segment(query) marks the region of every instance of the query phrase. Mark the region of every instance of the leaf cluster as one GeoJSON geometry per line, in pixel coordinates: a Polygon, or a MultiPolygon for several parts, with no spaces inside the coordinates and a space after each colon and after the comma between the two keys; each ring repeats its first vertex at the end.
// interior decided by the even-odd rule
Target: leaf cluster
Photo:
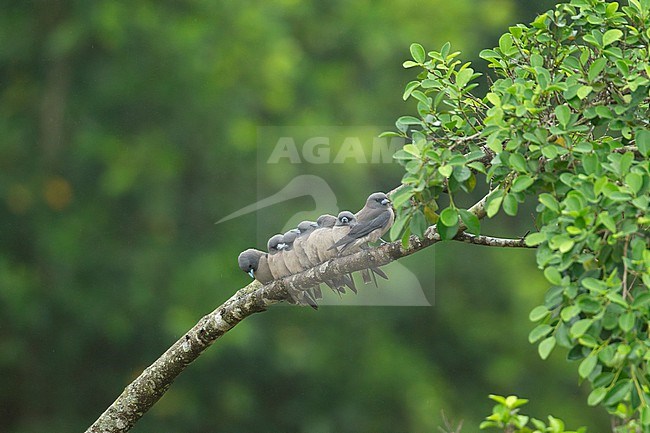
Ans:
{"type": "Polygon", "coordinates": [[[540,356],[545,360],[556,346],[566,347],[569,360],[578,361],[578,375],[593,384],[588,404],[601,404],[617,419],[650,427],[650,292],[650,256],[648,231],[650,130],[648,126],[650,95],[650,0],[630,0],[628,5],[592,0],[573,0],[537,17],[530,25],[515,25],[499,39],[499,46],[479,53],[495,72],[484,98],[473,94],[479,75],[446,44],[440,51],[427,52],[420,44],[411,45],[411,57],[403,66],[423,70],[406,87],[403,98],[417,101],[417,115],[399,117],[394,133],[410,140],[394,157],[406,168],[401,187],[394,195],[397,217],[392,236],[421,235],[428,225],[436,223],[442,239],[451,239],[464,227],[476,234],[480,229],[477,217],[456,204],[458,195],[470,193],[479,181],[487,182],[491,191],[486,204],[488,218],[500,212],[514,217],[527,195],[535,196],[538,231],[527,236],[527,245],[537,247],[537,263],[551,286],[542,304],[532,311],[529,318],[538,324],[530,334],[530,343],[537,343],[540,356]],[[440,210],[441,196],[448,195],[448,206],[440,210]]]}

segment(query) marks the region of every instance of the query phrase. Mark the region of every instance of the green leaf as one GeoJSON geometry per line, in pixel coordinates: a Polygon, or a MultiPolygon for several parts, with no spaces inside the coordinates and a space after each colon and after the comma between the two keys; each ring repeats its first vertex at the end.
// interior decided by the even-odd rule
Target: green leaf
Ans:
{"type": "Polygon", "coordinates": [[[390,237],[392,240],[396,240],[400,238],[402,232],[406,224],[410,221],[411,215],[410,213],[402,213],[396,218],[390,230],[390,237]]]}
{"type": "Polygon", "coordinates": [[[518,153],[514,153],[510,155],[508,163],[512,167],[520,173],[525,173],[529,171],[527,165],[526,160],[522,154],[518,153]]]}
{"type": "Polygon", "coordinates": [[[596,300],[592,297],[585,294],[577,299],[577,305],[581,310],[581,311],[589,314],[593,314],[601,310],[601,304],[596,300]]]}
{"type": "Polygon", "coordinates": [[[614,233],[617,231],[616,224],[612,217],[605,211],[603,211],[598,215],[597,220],[600,224],[604,225],[608,230],[614,233]]]}
{"type": "Polygon", "coordinates": [[[644,406],[640,408],[641,422],[644,426],[646,426],[650,425],[650,407],[646,406],[644,406]]]}
{"type": "Polygon", "coordinates": [[[453,239],[456,235],[458,233],[458,229],[459,225],[458,222],[452,226],[447,226],[443,224],[439,221],[438,225],[437,226],[438,233],[440,234],[442,240],[446,240],[453,239]]]}
{"type": "Polygon", "coordinates": [[[398,123],[404,125],[422,125],[422,120],[412,116],[402,116],[397,119],[396,123],[398,123]]]}
{"type": "Polygon", "coordinates": [[[593,91],[593,87],[591,86],[584,85],[579,88],[577,92],[577,95],[580,100],[584,99],[593,91]]]}
{"type": "Polygon", "coordinates": [[[553,329],[550,325],[546,324],[540,324],[533,329],[529,334],[528,339],[531,344],[536,343],[540,339],[548,335],[553,329]]]}
{"type": "Polygon", "coordinates": [[[504,195],[504,191],[502,189],[498,189],[488,196],[486,207],[486,211],[488,218],[491,218],[498,213],[502,203],[504,195]]]}
{"type": "Polygon", "coordinates": [[[643,184],[643,178],[639,173],[629,172],[625,177],[625,182],[630,188],[634,194],[637,194],[640,190],[643,184]]]}
{"type": "Polygon", "coordinates": [[[455,166],[453,169],[453,177],[460,183],[464,182],[470,178],[472,174],[470,169],[464,166],[455,166]]]}
{"type": "Polygon", "coordinates": [[[604,293],[607,289],[607,285],[604,281],[596,279],[597,278],[588,277],[581,280],[581,285],[591,291],[598,293],[604,293]]]}
{"type": "Polygon", "coordinates": [[[406,85],[405,90],[403,94],[403,100],[407,100],[408,98],[415,89],[420,86],[420,82],[418,81],[411,81],[406,85]]]}
{"type": "Polygon", "coordinates": [[[526,236],[525,241],[526,245],[529,246],[535,246],[540,244],[546,241],[547,237],[545,233],[538,232],[534,232],[526,236]]]}
{"type": "Polygon", "coordinates": [[[456,83],[459,88],[462,88],[466,86],[466,85],[470,80],[474,72],[472,68],[467,68],[458,72],[456,78],[456,83]]]}
{"type": "Polygon", "coordinates": [[[417,236],[417,237],[422,238],[427,227],[428,226],[423,212],[418,208],[412,215],[410,223],[410,229],[411,233],[417,236]]]}
{"type": "Polygon", "coordinates": [[[421,64],[425,62],[426,58],[426,53],[424,47],[418,43],[414,43],[410,45],[410,52],[413,59],[417,62],[421,64]]]}
{"type": "Polygon", "coordinates": [[[607,389],[604,387],[599,387],[595,389],[589,394],[587,401],[588,405],[593,406],[595,406],[599,404],[604,398],[607,393],[607,389]]]}
{"type": "Polygon", "coordinates": [[[640,308],[645,306],[649,304],[650,302],[650,292],[643,292],[635,297],[633,304],[632,302],[632,307],[635,308],[640,308]]]}
{"type": "Polygon", "coordinates": [[[606,31],[603,36],[603,47],[605,47],[619,40],[620,40],[623,35],[623,31],[616,29],[611,29],[607,31],[606,31]]]}
{"type": "Polygon", "coordinates": [[[607,393],[602,402],[603,406],[613,406],[617,404],[621,401],[628,395],[632,388],[632,382],[628,379],[623,379],[614,385],[611,390],[607,393]]]}
{"type": "Polygon", "coordinates": [[[552,211],[556,213],[560,213],[560,207],[558,202],[551,194],[547,193],[544,193],[539,196],[539,201],[547,208],[552,211]]]}
{"type": "Polygon", "coordinates": [[[420,149],[415,145],[411,143],[410,143],[403,146],[402,150],[414,156],[419,158],[421,155],[420,149]]]}
{"type": "Polygon", "coordinates": [[[544,275],[545,277],[551,284],[556,285],[561,285],[562,283],[562,276],[560,272],[559,272],[557,268],[551,266],[544,269],[544,275]]]}
{"type": "Polygon", "coordinates": [[[527,189],[534,183],[534,179],[528,175],[521,175],[516,178],[513,183],[511,187],[511,191],[515,192],[519,192],[523,191],[527,189]]]}
{"type": "Polygon", "coordinates": [[[541,305],[536,307],[530,312],[529,316],[529,320],[535,322],[540,320],[546,317],[550,312],[546,306],[541,305]]]}
{"type": "Polygon", "coordinates": [[[463,209],[459,209],[458,211],[461,219],[463,223],[466,227],[468,232],[476,235],[480,234],[480,222],[477,216],[471,212],[463,209]]]}
{"type": "Polygon", "coordinates": [[[449,165],[443,165],[439,167],[438,170],[442,176],[446,177],[444,178],[449,178],[451,175],[453,171],[453,166],[449,165]]]}
{"type": "Polygon", "coordinates": [[[624,298],[618,293],[610,291],[606,293],[606,297],[614,303],[619,305],[627,309],[628,305],[624,298]]]}
{"type": "Polygon", "coordinates": [[[558,155],[559,154],[557,146],[550,144],[545,146],[542,149],[542,153],[544,157],[550,160],[555,159],[558,155]]]}
{"type": "Polygon", "coordinates": [[[501,36],[499,40],[499,49],[500,49],[502,53],[507,54],[513,46],[513,42],[512,35],[506,33],[501,36]]]}
{"type": "Polygon", "coordinates": [[[580,364],[578,370],[580,377],[584,379],[589,376],[596,366],[598,360],[596,355],[592,351],[580,364]]]}
{"type": "Polygon", "coordinates": [[[413,187],[409,185],[402,185],[395,193],[391,194],[390,198],[395,209],[399,209],[403,204],[407,202],[412,198],[413,194],[413,187]]]}
{"type": "Polygon", "coordinates": [[[560,124],[564,127],[566,127],[570,120],[571,114],[570,108],[566,105],[557,105],[554,111],[557,119],[560,124]]]}
{"type": "Polygon", "coordinates": [[[449,207],[445,209],[440,213],[440,218],[439,222],[443,224],[448,227],[451,227],[458,224],[458,220],[459,216],[457,209],[449,207]]]}
{"type": "Polygon", "coordinates": [[[625,332],[629,332],[634,327],[635,323],[635,315],[633,312],[629,312],[620,316],[618,321],[619,325],[620,328],[625,332]]]}
{"type": "Polygon", "coordinates": [[[600,73],[604,68],[607,62],[607,58],[601,57],[593,61],[589,69],[588,74],[588,79],[590,83],[593,82],[600,73]]]}
{"type": "Polygon", "coordinates": [[[505,213],[510,216],[516,216],[518,209],[518,203],[516,198],[513,194],[509,193],[504,196],[503,204],[503,208],[505,213]]]}
{"type": "Polygon", "coordinates": [[[571,306],[564,307],[561,312],[560,315],[561,319],[566,322],[569,322],[572,318],[576,316],[580,313],[580,309],[578,306],[574,305],[569,305],[571,306]]]}
{"type": "Polygon", "coordinates": [[[552,336],[547,338],[540,343],[538,347],[538,351],[539,355],[543,360],[547,359],[550,354],[554,348],[556,344],[556,339],[552,336]]]}
{"type": "Polygon", "coordinates": [[[571,326],[570,330],[570,334],[572,338],[578,338],[584,335],[585,333],[593,323],[593,319],[582,319],[577,321],[571,326]]]}
{"type": "Polygon", "coordinates": [[[637,147],[642,155],[646,158],[650,153],[650,130],[644,129],[637,129],[635,132],[635,142],[637,147]]]}
{"type": "Polygon", "coordinates": [[[406,227],[403,234],[402,233],[401,241],[402,247],[406,248],[409,244],[411,232],[409,227],[406,227]]]}

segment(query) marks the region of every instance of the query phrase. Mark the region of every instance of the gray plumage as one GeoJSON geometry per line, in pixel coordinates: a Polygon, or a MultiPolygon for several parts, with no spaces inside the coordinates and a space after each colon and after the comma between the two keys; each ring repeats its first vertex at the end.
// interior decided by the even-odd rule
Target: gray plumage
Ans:
{"type": "MultiPolygon", "coordinates": [[[[335,257],[335,254],[330,254],[333,252],[327,251],[327,247],[323,248],[323,245],[332,245],[331,232],[337,221],[337,217],[327,214],[320,216],[316,222],[317,227],[310,233],[308,238],[302,244],[303,249],[308,259],[312,263],[312,267],[322,263],[330,258],[335,257]],[[326,254],[321,253],[326,252],[326,254]]],[[[345,292],[344,286],[348,285],[351,289],[356,291],[354,284],[348,277],[343,277],[334,281],[324,281],[334,292],[339,294],[345,292]]]]}
{"type": "Polygon", "coordinates": [[[267,260],[270,271],[275,280],[292,274],[287,268],[281,255],[284,247],[283,240],[283,235],[278,234],[271,237],[268,241],[267,245],[268,253],[267,260]]]}
{"type": "Polygon", "coordinates": [[[283,250],[280,255],[281,255],[288,270],[293,274],[300,273],[306,269],[301,263],[296,252],[294,248],[294,242],[298,235],[299,235],[299,231],[297,229],[293,229],[286,232],[283,236],[283,242],[284,246],[283,250]]]}
{"type": "Polygon", "coordinates": [[[338,242],[340,240],[348,234],[352,226],[356,225],[356,217],[352,212],[348,211],[343,211],[338,214],[337,221],[335,225],[332,229],[332,239],[334,243],[338,242]]]}
{"type": "Polygon", "coordinates": [[[238,263],[241,270],[249,274],[253,278],[257,279],[261,284],[266,284],[274,280],[273,276],[268,265],[267,257],[267,253],[254,249],[247,249],[238,255],[238,263]]]}
{"type": "Polygon", "coordinates": [[[336,224],[337,218],[328,214],[320,216],[317,220],[317,227],[310,235],[308,241],[304,243],[303,248],[310,262],[316,265],[321,263],[324,261],[319,254],[319,251],[321,243],[321,236],[325,233],[331,230],[332,227],[336,224]]]}
{"type": "Polygon", "coordinates": [[[318,226],[316,222],[308,221],[302,221],[297,227],[299,234],[295,240],[293,246],[295,252],[301,264],[304,268],[310,268],[316,266],[319,262],[313,262],[307,253],[305,248],[310,236],[318,226]]]}
{"type": "Polygon", "coordinates": [[[370,195],[367,200],[365,205],[356,215],[356,223],[345,236],[338,240],[334,245],[333,249],[341,248],[338,251],[343,252],[347,249],[356,246],[363,248],[370,242],[376,242],[390,228],[394,221],[394,213],[391,206],[391,203],[385,193],[378,192],[370,195]]]}

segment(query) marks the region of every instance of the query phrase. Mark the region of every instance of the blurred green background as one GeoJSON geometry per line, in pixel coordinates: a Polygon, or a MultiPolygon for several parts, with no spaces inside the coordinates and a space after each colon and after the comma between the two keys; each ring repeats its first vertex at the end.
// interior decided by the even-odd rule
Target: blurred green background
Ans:
{"type": "MultiPolygon", "coordinates": [[[[2,1],[0,17],[0,384],[0,430],[11,433],[82,431],[117,397],[124,387],[190,327],[249,281],[236,265],[237,254],[247,247],[263,247],[267,227],[283,228],[290,216],[315,207],[303,197],[267,209],[263,215],[253,214],[216,225],[215,221],[283,187],[296,173],[264,165],[260,156],[269,153],[260,134],[268,127],[336,127],[345,135],[360,125],[380,133],[400,115],[414,113],[415,107],[400,98],[413,73],[400,67],[413,41],[438,50],[447,40],[482,72],[486,68],[476,53],[493,45],[510,24],[527,22],[554,2],[533,0],[381,1],[129,1],[2,1]]],[[[490,249],[454,243],[442,243],[400,262],[416,275],[432,307],[323,307],[319,310],[280,306],[245,320],[189,367],[161,400],[132,430],[136,432],[274,431],[299,432],[436,432],[441,424],[441,410],[472,432],[491,408],[488,393],[515,394],[533,399],[524,411],[540,418],[552,414],[596,432],[609,428],[604,413],[585,404],[586,388],[578,385],[576,366],[567,363],[559,350],[543,363],[527,340],[529,310],[543,297],[546,283],[534,264],[534,251],[490,249]]],[[[401,177],[399,165],[347,164],[299,167],[301,174],[316,170],[336,193],[340,208],[359,209],[368,193],[393,188],[401,177]]],[[[484,226],[488,233],[520,236],[531,227],[531,218],[516,221],[501,217],[484,226]]],[[[363,296],[400,288],[399,276],[377,288],[362,287],[363,296]]]]}

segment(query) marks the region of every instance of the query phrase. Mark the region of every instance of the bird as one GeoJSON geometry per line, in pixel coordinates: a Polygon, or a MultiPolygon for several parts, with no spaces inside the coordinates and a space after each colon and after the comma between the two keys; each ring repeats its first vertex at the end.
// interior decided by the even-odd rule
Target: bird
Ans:
{"type": "MultiPolygon", "coordinates": [[[[332,229],[331,238],[333,243],[347,235],[353,225],[356,224],[356,217],[351,211],[343,211],[338,214],[336,224],[332,229]]],[[[355,294],[357,291],[352,275],[343,275],[344,282],[355,294]]],[[[362,273],[369,271],[365,270],[362,273]]]]}
{"type": "Polygon", "coordinates": [[[317,264],[324,262],[319,253],[321,242],[320,238],[332,228],[336,223],[337,219],[334,215],[325,214],[320,216],[319,216],[316,222],[317,226],[309,237],[308,242],[305,242],[303,248],[308,258],[312,263],[317,264]]]}
{"type": "MultiPolygon", "coordinates": [[[[337,222],[337,217],[327,214],[319,216],[316,222],[317,227],[311,233],[306,241],[302,244],[305,252],[309,260],[316,265],[320,264],[336,256],[335,252],[327,251],[328,246],[333,244],[331,236],[332,229],[337,222]]],[[[356,288],[353,281],[349,277],[345,276],[332,281],[324,281],[336,294],[344,293],[346,285],[356,293],[356,288]]]]}
{"type": "Polygon", "coordinates": [[[372,194],[367,198],[365,206],[355,214],[356,220],[356,224],[350,228],[349,232],[335,243],[330,249],[338,250],[341,253],[347,249],[356,246],[365,249],[369,242],[375,242],[380,239],[382,235],[388,231],[394,221],[394,212],[391,206],[391,203],[386,194],[382,192],[377,192],[372,194]]]}
{"type": "Polygon", "coordinates": [[[270,272],[275,280],[292,274],[286,266],[283,258],[281,255],[282,250],[284,247],[283,238],[283,234],[276,234],[269,239],[267,243],[268,255],[267,259],[270,272]]]}
{"type": "Polygon", "coordinates": [[[267,257],[267,253],[256,249],[247,249],[238,255],[238,263],[241,270],[249,274],[253,278],[257,280],[262,284],[266,284],[274,280],[269,267],[267,257]]]}
{"type": "Polygon", "coordinates": [[[332,229],[333,230],[332,235],[333,242],[335,243],[341,239],[348,234],[352,226],[356,225],[356,217],[352,212],[348,211],[343,211],[338,214],[336,223],[332,229]]]}
{"type": "Polygon", "coordinates": [[[306,269],[300,261],[297,253],[294,247],[294,242],[300,233],[298,229],[291,229],[284,234],[282,243],[284,244],[281,255],[288,270],[293,274],[297,274],[302,272],[306,269]]]}
{"type": "MultiPolygon", "coordinates": [[[[300,233],[294,241],[293,246],[294,251],[301,264],[305,269],[314,267],[319,264],[318,261],[313,262],[309,257],[305,249],[307,243],[312,233],[319,225],[315,222],[305,220],[298,224],[297,229],[300,233]]],[[[319,286],[311,287],[312,294],[315,299],[322,299],[322,293],[319,286]]]]}
{"type": "Polygon", "coordinates": [[[299,234],[295,240],[293,246],[297,256],[298,256],[298,259],[305,268],[310,268],[316,266],[319,262],[312,262],[306,252],[305,247],[308,241],[310,236],[314,230],[318,227],[317,223],[312,221],[302,221],[297,227],[299,234]]]}
{"type": "MultiPolygon", "coordinates": [[[[378,241],[394,222],[394,214],[390,201],[385,193],[381,192],[371,194],[367,199],[365,206],[355,214],[356,221],[351,222],[349,232],[339,239],[335,239],[334,245],[330,248],[334,250],[338,250],[339,254],[344,255],[352,254],[368,248],[368,243],[378,241]]],[[[374,279],[374,275],[378,275],[384,279],[388,279],[387,275],[377,267],[371,267],[372,274],[367,270],[361,270],[362,280],[367,284],[374,279]]],[[[375,285],[378,285],[375,278],[375,285]]]]}
{"type": "MultiPolygon", "coordinates": [[[[281,249],[280,254],[277,255],[278,259],[282,260],[291,275],[301,273],[306,269],[301,265],[293,245],[295,240],[300,232],[296,229],[291,229],[282,236],[281,249]]],[[[317,295],[312,288],[308,288],[307,290],[302,290],[297,301],[302,304],[308,305],[317,310],[317,304],[314,297],[317,295]]]]}

